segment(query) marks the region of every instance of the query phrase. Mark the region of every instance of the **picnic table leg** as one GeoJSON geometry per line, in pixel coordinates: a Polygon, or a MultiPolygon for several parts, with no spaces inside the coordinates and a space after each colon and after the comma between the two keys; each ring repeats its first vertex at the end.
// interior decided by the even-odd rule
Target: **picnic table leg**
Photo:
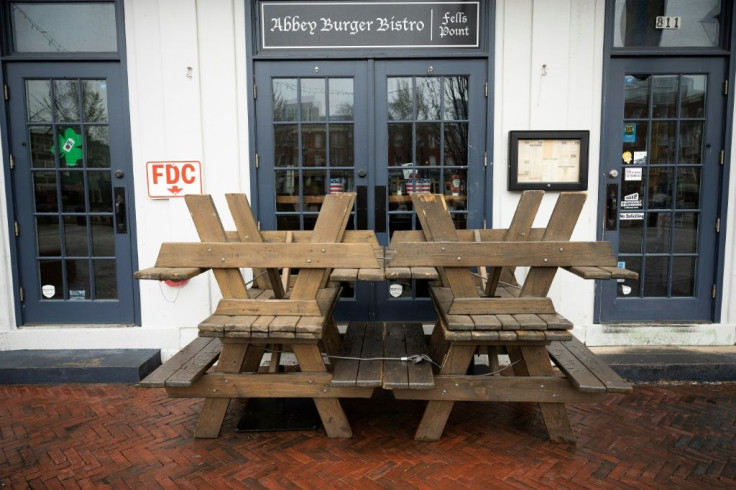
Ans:
{"type": "MultiPolygon", "coordinates": [[[[337,398],[317,398],[313,399],[328,437],[333,438],[348,438],[352,437],[352,432],[346,416],[337,398]]],[[[293,344],[292,348],[297,359],[302,372],[323,372],[327,370],[318,347],[316,344],[293,344]]]]}
{"type": "MultiPolygon", "coordinates": [[[[432,441],[439,440],[443,432],[451,411],[454,405],[454,401],[436,400],[434,401],[429,401],[419,426],[415,435],[415,440],[432,441]]],[[[467,371],[476,348],[476,346],[470,345],[455,345],[451,345],[443,362],[440,375],[465,374],[467,371]]]]}
{"type": "MultiPolygon", "coordinates": [[[[541,413],[543,418],[551,441],[557,443],[575,443],[575,438],[566,408],[564,403],[539,403],[541,413]]],[[[520,352],[523,359],[523,366],[520,366],[520,370],[526,370],[526,376],[555,376],[550,361],[549,354],[544,346],[528,346],[520,348],[520,352]]]]}
{"type": "MultiPolygon", "coordinates": [[[[256,346],[241,342],[235,343],[229,342],[224,344],[216,368],[218,372],[234,373],[243,372],[253,372],[257,371],[264,352],[256,346]]],[[[229,398],[206,398],[195,431],[195,438],[218,438],[230,401],[229,398]]]]}

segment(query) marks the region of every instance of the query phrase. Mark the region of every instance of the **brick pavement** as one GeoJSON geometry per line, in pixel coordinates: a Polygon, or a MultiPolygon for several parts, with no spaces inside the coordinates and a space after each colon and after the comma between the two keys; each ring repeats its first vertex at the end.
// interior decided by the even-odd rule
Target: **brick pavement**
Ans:
{"type": "Polygon", "coordinates": [[[0,386],[0,488],[229,488],[234,487],[387,488],[589,488],[736,488],[736,384],[711,385],[638,386],[633,395],[610,396],[605,403],[570,406],[571,420],[579,441],[576,446],[550,444],[536,405],[457,403],[441,441],[417,443],[412,438],[422,412],[423,402],[395,401],[390,394],[381,391],[372,402],[349,400],[343,402],[355,435],[351,440],[328,440],[322,432],[236,434],[232,431],[242,407],[233,402],[221,438],[214,440],[193,440],[193,432],[202,401],[167,398],[164,391],[117,385],[0,386]]]}

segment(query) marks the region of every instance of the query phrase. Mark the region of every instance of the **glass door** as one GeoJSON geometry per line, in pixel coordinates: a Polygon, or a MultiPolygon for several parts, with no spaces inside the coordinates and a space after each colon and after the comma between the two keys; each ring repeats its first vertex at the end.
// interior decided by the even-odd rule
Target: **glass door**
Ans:
{"type": "Polygon", "coordinates": [[[11,151],[14,157],[13,186],[18,223],[19,274],[22,290],[22,324],[67,323],[133,323],[135,318],[132,242],[131,238],[132,170],[120,68],[118,63],[89,62],[85,63],[14,63],[8,65],[10,132],[11,151]]]}
{"type": "Polygon", "coordinates": [[[712,317],[714,275],[722,150],[725,62],[720,59],[660,59],[614,59],[611,64],[603,141],[605,142],[603,168],[606,173],[605,192],[601,204],[604,226],[603,239],[611,241],[622,265],[639,273],[640,279],[600,283],[600,321],[710,321],[712,317]]]}
{"type": "MultiPolygon", "coordinates": [[[[256,186],[259,218],[264,229],[307,230],[313,227],[324,195],[333,192],[357,192],[356,207],[347,229],[374,229],[381,245],[386,246],[393,231],[417,229],[418,225],[412,209],[410,195],[415,192],[445,193],[458,227],[482,227],[486,194],[484,158],[486,132],[485,61],[423,61],[377,62],[365,61],[257,62],[255,68],[258,95],[256,102],[256,130],[258,161],[256,186]]],[[[425,284],[404,280],[391,283],[361,283],[346,287],[336,311],[338,320],[430,320],[435,317],[425,284]]]]}

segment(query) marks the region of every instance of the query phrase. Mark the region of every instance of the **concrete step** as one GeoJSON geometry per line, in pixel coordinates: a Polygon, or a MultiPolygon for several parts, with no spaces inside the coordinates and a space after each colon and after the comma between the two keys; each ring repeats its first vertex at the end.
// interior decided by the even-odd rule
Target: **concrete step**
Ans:
{"type": "Polygon", "coordinates": [[[661,382],[672,381],[713,382],[736,381],[736,346],[686,346],[623,346],[619,347],[589,347],[594,352],[622,377],[634,383],[661,382]]]}
{"type": "Polygon", "coordinates": [[[160,349],[105,349],[103,350],[28,350],[0,351],[0,384],[55,384],[78,383],[137,383],[161,364],[160,349]]]}

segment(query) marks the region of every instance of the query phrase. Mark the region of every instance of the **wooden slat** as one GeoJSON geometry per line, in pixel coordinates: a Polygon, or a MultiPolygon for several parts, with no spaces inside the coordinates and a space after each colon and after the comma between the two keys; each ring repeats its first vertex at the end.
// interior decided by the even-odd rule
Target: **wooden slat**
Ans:
{"type": "Polygon", "coordinates": [[[368,244],[316,243],[289,244],[285,243],[217,243],[204,240],[202,243],[181,243],[173,242],[163,243],[156,263],[156,267],[179,267],[183,265],[216,269],[231,268],[268,267],[268,268],[293,267],[304,269],[341,267],[346,268],[381,268],[373,248],[368,244]]]}
{"type": "MultiPolygon", "coordinates": [[[[407,365],[408,381],[408,385],[409,389],[424,390],[434,388],[434,380],[432,364],[426,361],[418,363],[409,362],[407,365]]],[[[409,356],[429,353],[426,339],[421,323],[409,323],[404,326],[404,330],[406,338],[406,354],[409,356]]]]}
{"type": "Polygon", "coordinates": [[[592,352],[581,342],[577,338],[573,337],[570,341],[564,343],[564,347],[591,371],[605,386],[608,392],[625,393],[630,393],[632,389],[631,385],[625,381],[604,362],[592,352]]]}
{"type": "MultiPolygon", "coordinates": [[[[415,194],[411,198],[427,242],[458,242],[455,226],[442,195],[434,194],[415,194]]],[[[462,265],[453,263],[444,271],[444,279],[455,297],[477,297],[476,282],[469,270],[456,268],[462,265]]],[[[432,266],[437,265],[432,263],[410,262],[402,263],[394,262],[400,255],[398,248],[400,244],[396,244],[391,262],[385,265],[394,266],[432,266]]],[[[472,266],[478,265],[479,261],[467,265],[472,266]]],[[[426,243],[421,246],[432,245],[431,243],[426,243]]]]}
{"type": "Polygon", "coordinates": [[[474,331],[494,331],[499,330],[503,327],[496,315],[472,315],[471,318],[474,324],[474,331]]]}
{"type": "Polygon", "coordinates": [[[565,347],[566,342],[554,342],[546,347],[554,362],[567,377],[572,385],[579,390],[585,392],[605,392],[606,388],[594,374],[565,347]]]}
{"type": "Polygon", "coordinates": [[[565,271],[566,270],[585,279],[611,279],[611,273],[599,267],[585,267],[575,266],[573,267],[565,267],[565,271]]]}
{"type": "Polygon", "coordinates": [[[166,380],[175,372],[194,357],[200,351],[213,343],[220,347],[221,343],[218,339],[211,338],[197,337],[180,351],[159,367],[140,382],[140,386],[148,388],[164,387],[166,380]]]}
{"type": "Polygon", "coordinates": [[[406,279],[412,279],[412,274],[411,269],[407,267],[390,267],[385,269],[385,278],[389,280],[406,279]]]}
{"type": "MultiPolygon", "coordinates": [[[[366,326],[366,330],[361,354],[360,358],[372,358],[383,357],[383,331],[382,324],[377,322],[369,322],[366,326]]],[[[381,386],[383,367],[383,361],[361,361],[360,364],[357,379],[357,386],[370,387],[377,387],[381,386]]]]}
{"type": "Polygon", "coordinates": [[[222,315],[211,315],[201,322],[199,323],[198,328],[200,334],[205,333],[215,334],[221,337],[224,332],[224,325],[229,321],[229,317],[222,315]]]}
{"type": "Polygon", "coordinates": [[[217,359],[221,351],[222,346],[217,339],[213,339],[210,343],[195,354],[195,356],[184,364],[166,380],[165,385],[175,387],[185,387],[189,386],[201,376],[217,359]]]}
{"type": "Polygon", "coordinates": [[[410,267],[412,279],[421,280],[439,280],[439,274],[436,268],[432,267],[410,267]]]}
{"type": "MultiPolygon", "coordinates": [[[[273,338],[275,333],[279,333],[279,334],[287,332],[295,333],[296,329],[296,325],[300,318],[299,316],[283,315],[276,315],[273,321],[269,325],[269,336],[273,338]]],[[[285,338],[284,336],[278,335],[279,338],[285,338]]]]}
{"type": "Polygon", "coordinates": [[[207,269],[192,267],[170,268],[153,267],[141,270],[134,273],[134,278],[141,280],[156,280],[163,281],[167,280],[176,281],[181,281],[193,278],[202,273],[207,271],[207,269]]]}
{"type": "Polygon", "coordinates": [[[473,267],[479,264],[491,266],[523,266],[552,267],[575,266],[611,266],[617,263],[609,242],[575,242],[559,241],[535,242],[456,243],[445,241],[428,242],[394,243],[395,252],[390,261],[390,267],[415,266],[427,266],[451,268],[473,267]]]}
{"type": "Polygon", "coordinates": [[[474,329],[475,324],[469,315],[450,315],[448,314],[453,298],[452,291],[448,288],[431,287],[430,292],[436,308],[449,330],[470,330],[474,329]]]}
{"type": "MultiPolygon", "coordinates": [[[[409,381],[406,361],[402,361],[384,360],[382,388],[387,389],[408,389],[409,385],[409,381]]],[[[384,356],[388,358],[398,358],[405,357],[407,352],[404,325],[400,323],[386,324],[386,335],[384,349],[384,356]]]]}
{"type": "Polygon", "coordinates": [[[613,279],[630,279],[635,280],[639,278],[638,273],[626,269],[615,267],[600,267],[604,270],[610,273],[613,279]]]}
{"type": "Polygon", "coordinates": [[[554,306],[550,298],[453,298],[448,313],[462,315],[481,315],[537,313],[555,313],[554,306]]]}
{"type": "MultiPolygon", "coordinates": [[[[240,242],[247,243],[259,243],[263,242],[257,223],[252,213],[247,197],[243,194],[226,194],[226,198],[238,235],[240,242]]],[[[275,268],[270,268],[266,269],[267,277],[261,276],[261,268],[254,268],[253,272],[256,277],[256,283],[260,288],[273,290],[275,298],[284,298],[285,293],[278,270],[275,268]]]]}
{"type": "MultiPolygon", "coordinates": [[[[366,322],[351,322],[348,326],[342,344],[340,352],[340,356],[360,358],[362,353],[362,347],[365,334],[366,322]]],[[[357,386],[357,377],[360,361],[352,359],[339,359],[331,361],[335,363],[332,377],[331,386],[357,386]]]]}
{"type": "Polygon", "coordinates": [[[322,316],[317,300],[252,299],[221,299],[215,311],[215,315],[285,315],[308,316],[322,316]]]}
{"type": "Polygon", "coordinates": [[[547,329],[554,330],[568,330],[573,328],[573,324],[567,319],[556,313],[552,314],[540,314],[538,315],[541,319],[547,323],[547,329]]]}
{"type": "Polygon", "coordinates": [[[385,280],[385,277],[383,269],[367,268],[361,268],[358,272],[358,280],[362,281],[375,282],[379,282],[385,280]]]}
{"type": "Polygon", "coordinates": [[[514,314],[514,318],[518,321],[520,326],[519,328],[523,330],[543,330],[547,328],[547,323],[535,314],[514,314]]]}
{"type": "Polygon", "coordinates": [[[330,280],[334,282],[346,282],[353,283],[357,281],[358,277],[358,268],[352,268],[349,269],[345,268],[335,268],[330,275],[330,280]]]}
{"type": "Polygon", "coordinates": [[[514,317],[514,316],[506,314],[497,315],[497,319],[501,322],[502,328],[504,330],[517,330],[520,328],[519,323],[514,317]]]}

